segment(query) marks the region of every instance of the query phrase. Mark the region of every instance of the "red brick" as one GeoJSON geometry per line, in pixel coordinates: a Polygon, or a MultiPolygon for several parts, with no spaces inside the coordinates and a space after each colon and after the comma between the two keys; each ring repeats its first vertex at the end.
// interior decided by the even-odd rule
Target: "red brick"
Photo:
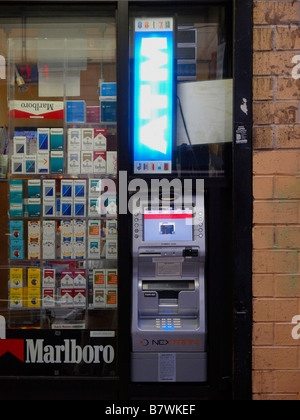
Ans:
{"type": "Polygon", "coordinates": [[[300,215],[300,208],[299,201],[286,201],[255,201],[253,207],[253,219],[254,223],[259,224],[269,224],[267,225],[276,224],[295,224],[299,223],[300,215]]]}
{"type": "Polygon", "coordinates": [[[266,297],[266,298],[275,296],[274,295],[274,285],[273,274],[253,274],[253,296],[256,297],[266,297]]]}
{"type": "Polygon", "coordinates": [[[273,50],[274,44],[274,30],[273,28],[257,27],[253,29],[253,47],[254,51],[268,51],[273,50]]]}
{"type": "Polygon", "coordinates": [[[253,83],[253,98],[255,101],[262,100],[270,100],[274,98],[274,93],[273,91],[274,87],[274,83],[273,78],[268,77],[270,78],[258,77],[260,78],[254,78],[253,83]]]}
{"type": "Polygon", "coordinates": [[[298,24],[299,20],[299,6],[298,2],[282,2],[268,1],[264,2],[256,1],[254,4],[254,10],[253,17],[255,25],[283,25],[298,24]]]}
{"type": "Polygon", "coordinates": [[[279,226],[275,227],[275,241],[274,245],[276,248],[285,249],[300,249],[300,226],[279,226]]]}
{"type": "Polygon", "coordinates": [[[279,250],[277,251],[253,250],[253,272],[256,273],[296,273],[298,269],[298,255],[297,251],[283,251],[279,250]]]}
{"type": "Polygon", "coordinates": [[[298,355],[297,348],[293,347],[254,347],[253,352],[253,367],[260,370],[264,369],[268,370],[279,369],[296,369],[298,366],[298,355]]]}
{"type": "Polygon", "coordinates": [[[274,247],[275,233],[275,227],[273,226],[255,226],[253,229],[253,248],[256,249],[273,249],[274,247]]]}
{"type": "Polygon", "coordinates": [[[279,148],[300,148],[300,126],[279,126],[281,127],[276,127],[276,147],[279,148]]]}
{"type": "Polygon", "coordinates": [[[253,170],[255,175],[280,174],[300,174],[300,151],[293,151],[277,150],[275,151],[264,151],[254,152],[253,159],[253,170]]]}
{"type": "Polygon", "coordinates": [[[274,146],[274,135],[273,128],[270,126],[255,126],[253,130],[253,148],[256,149],[272,149],[274,146]]]}
{"type": "Polygon", "coordinates": [[[288,275],[284,274],[286,275],[275,275],[275,296],[281,298],[300,298],[300,274],[292,274],[288,275]]]}
{"type": "Polygon", "coordinates": [[[299,100],[300,98],[300,79],[296,80],[292,78],[277,78],[276,81],[276,99],[279,100],[299,100]]]}
{"type": "Polygon", "coordinates": [[[282,392],[290,393],[288,392],[295,392],[299,393],[300,389],[300,371],[279,371],[281,370],[273,372],[274,378],[274,391],[279,393],[282,392]]]}
{"type": "Polygon", "coordinates": [[[253,326],[253,345],[256,346],[269,346],[273,345],[274,337],[273,324],[271,323],[255,323],[253,326]]]}
{"type": "Polygon", "coordinates": [[[283,76],[292,77],[292,71],[296,64],[292,60],[295,55],[295,51],[285,52],[275,52],[271,51],[269,52],[254,52],[253,57],[253,72],[254,76],[283,76]]]}
{"type": "Polygon", "coordinates": [[[254,199],[269,199],[273,198],[274,188],[274,178],[271,176],[255,176],[253,180],[253,195],[254,199]]]}
{"type": "Polygon", "coordinates": [[[300,197],[300,175],[298,176],[276,176],[275,179],[275,198],[286,199],[299,199],[300,197]]]}

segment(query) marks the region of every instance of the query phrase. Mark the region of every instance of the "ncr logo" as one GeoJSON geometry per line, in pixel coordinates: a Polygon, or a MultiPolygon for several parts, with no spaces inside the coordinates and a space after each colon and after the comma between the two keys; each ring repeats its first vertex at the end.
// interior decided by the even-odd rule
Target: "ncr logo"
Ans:
{"type": "Polygon", "coordinates": [[[4,316],[0,316],[0,357],[7,353],[10,353],[21,361],[24,362],[24,340],[22,339],[6,339],[6,324],[4,316]]]}

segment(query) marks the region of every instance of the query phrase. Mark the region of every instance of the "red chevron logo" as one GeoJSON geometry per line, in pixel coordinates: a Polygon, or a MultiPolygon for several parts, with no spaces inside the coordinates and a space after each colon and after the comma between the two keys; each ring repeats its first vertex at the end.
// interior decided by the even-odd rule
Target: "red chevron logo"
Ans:
{"type": "Polygon", "coordinates": [[[1,339],[0,342],[0,357],[7,353],[11,353],[13,355],[21,361],[24,362],[24,340],[22,339],[1,339]]]}

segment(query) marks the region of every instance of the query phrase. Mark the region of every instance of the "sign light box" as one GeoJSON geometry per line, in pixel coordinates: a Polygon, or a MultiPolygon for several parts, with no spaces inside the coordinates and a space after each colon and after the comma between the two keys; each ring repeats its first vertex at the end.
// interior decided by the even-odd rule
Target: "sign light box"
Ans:
{"type": "Polygon", "coordinates": [[[135,19],[134,71],[134,174],[148,174],[171,173],[172,169],[173,125],[173,44],[173,18],[159,18],[155,19],[135,19]]]}

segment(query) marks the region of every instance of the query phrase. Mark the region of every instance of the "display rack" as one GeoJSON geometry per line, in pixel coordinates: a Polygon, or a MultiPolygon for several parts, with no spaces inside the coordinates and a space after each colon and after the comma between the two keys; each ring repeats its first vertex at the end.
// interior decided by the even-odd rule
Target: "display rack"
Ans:
{"type": "MultiPolygon", "coordinates": [[[[118,271],[117,267],[118,231],[116,191],[117,169],[117,131],[115,114],[116,102],[116,83],[100,83],[99,106],[88,106],[88,100],[75,100],[66,96],[66,65],[64,61],[64,96],[57,98],[39,98],[38,80],[30,80],[29,93],[13,82],[8,88],[9,115],[9,225],[9,285],[8,289],[9,315],[8,323],[11,328],[72,329],[92,329],[95,318],[92,314],[98,311],[97,328],[116,329],[116,311],[118,303],[118,271]]],[[[18,57],[19,41],[9,40],[9,80],[20,75],[18,57]]],[[[36,45],[36,40],[27,39],[28,44],[36,45]]]]}

